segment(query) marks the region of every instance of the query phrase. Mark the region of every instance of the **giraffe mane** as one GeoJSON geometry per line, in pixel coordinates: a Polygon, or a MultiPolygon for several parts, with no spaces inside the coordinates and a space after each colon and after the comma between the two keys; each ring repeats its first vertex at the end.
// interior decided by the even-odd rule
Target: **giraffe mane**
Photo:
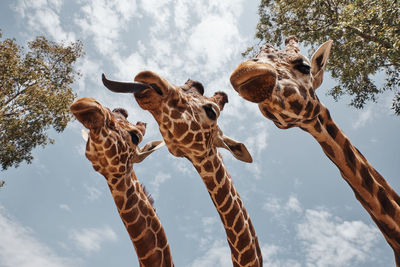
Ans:
{"type": "Polygon", "coordinates": [[[152,196],[147,190],[144,184],[142,183],[140,183],[140,185],[142,189],[145,194],[145,195],[149,201],[154,210],[155,210],[154,205],[154,198],[152,196]]]}

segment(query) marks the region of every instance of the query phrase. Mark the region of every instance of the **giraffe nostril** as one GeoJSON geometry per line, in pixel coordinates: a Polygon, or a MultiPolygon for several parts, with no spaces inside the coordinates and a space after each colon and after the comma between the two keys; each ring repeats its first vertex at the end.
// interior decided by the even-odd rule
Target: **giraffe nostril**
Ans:
{"type": "Polygon", "coordinates": [[[150,85],[156,92],[158,94],[161,96],[163,96],[163,93],[160,87],[155,83],[151,83],[150,85]]]}
{"type": "Polygon", "coordinates": [[[139,121],[135,124],[137,125],[141,125],[145,127],[146,128],[147,127],[147,123],[140,121],[139,121]]]}

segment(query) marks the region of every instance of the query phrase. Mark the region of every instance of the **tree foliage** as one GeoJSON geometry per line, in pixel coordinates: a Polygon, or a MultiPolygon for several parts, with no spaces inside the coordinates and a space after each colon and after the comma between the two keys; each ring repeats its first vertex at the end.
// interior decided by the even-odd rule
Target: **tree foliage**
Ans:
{"type": "Polygon", "coordinates": [[[0,142],[1,146],[0,153],[0,162],[3,170],[13,166],[17,167],[22,161],[31,162],[33,158],[31,153],[32,149],[39,145],[44,146],[54,141],[47,136],[47,131],[51,126],[58,132],[62,132],[71,118],[69,107],[75,96],[70,86],[79,74],[73,67],[74,63],[82,54],[82,45],[79,41],[68,45],[48,41],[45,37],[37,37],[36,39],[28,43],[28,52],[18,45],[15,39],[8,39],[0,40],[0,142]]]}
{"type": "MultiPolygon", "coordinates": [[[[341,96],[347,94],[352,97],[351,105],[357,108],[362,108],[369,101],[376,101],[378,94],[386,90],[394,91],[393,108],[395,113],[400,116],[400,2],[395,0],[326,0],[322,1],[310,0],[297,1],[293,0],[262,0],[259,9],[259,22],[257,26],[256,38],[260,39],[260,43],[265,42],[280,46],[284,37],[295,34],[303,44],[315,50],[317,46],[330,39],[334,41],[328,66],[332,76],[338,80],[339,84],[330,90],[329,94],[337,100],[341,96]],[[374,80],[377,73],[383,73],[386,79],[384,85],[379,87],[374,80]]],[[[253,51],[255,47],[251,47],[243,54],[244,56],[253,51]]]]}

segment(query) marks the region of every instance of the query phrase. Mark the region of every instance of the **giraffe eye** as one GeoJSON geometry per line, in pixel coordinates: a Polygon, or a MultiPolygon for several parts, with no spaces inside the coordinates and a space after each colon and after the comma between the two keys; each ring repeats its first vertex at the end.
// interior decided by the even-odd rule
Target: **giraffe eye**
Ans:
{"type": "Polygon", "coordinates": [[[306,75],[310,74],[310,69],[311,69],[310,65],[303,63],[299,64],[296,64],[294,67],[295,69],[304,74],[308,74],[306,75]]]}
{"type": "Polygon", "coordinates": [[[140,139],[136,132],[134,131],[133,131],[129,132],[129,133],[131,137],[132,142],[134,145],[138,145],[140,140],[140,139]]]}
{"type": "Polygon", "coordinates": [[[204,106],[203,107],[203,108],[205,111],[208,118],[212,120],[216,120],[217,116],[217,115],[213,108],[207,105],[206,105],[204,106]]]}

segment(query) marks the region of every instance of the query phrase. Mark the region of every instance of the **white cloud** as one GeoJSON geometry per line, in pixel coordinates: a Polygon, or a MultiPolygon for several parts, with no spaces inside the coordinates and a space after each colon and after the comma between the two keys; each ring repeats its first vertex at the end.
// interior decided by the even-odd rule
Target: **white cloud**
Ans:
{"type": "MultiPolygon", "coordinates": [[[[204,252],[208,251],[215,243],[218,240],[224,236],[223,226],[219,217],[217,216],[208,216],[204,217],[204,214],[197,210],[195,210],[188,216],[184,216],[185,222],[184,227],[180,226],[183,232],[184,230],[186,238],[192,240],[192,242],[198,246],[198,250],[204,252]],[[199,222],[199,225],[194,223],[192,222],[199,222]]],[[[226,247],[228,245],[226,240],[225,240],[226,247]]]]}
{"type": "Polygon", "coordinates": [[[94,44],[100,53],[104,55],[110,55],[116,53],[121,46],[121,42],[119,41],[120,33],[126,29],[129,21],[137,12],[136,1],[130,1],[126,0],[122,1],[115,0],[111,1],[101,0],[96,1],[88,0],[83,0],[84,5],[81,10],[83,14],[76,16],[74,22],[82,29],[84,33],[92,36],[93,38],[94,44]]]}
{"type": "MultiPolygon", "coordinates": [[[[354,266],[367,260],[372,261],[376,260],[370,254],[377,242],[377,238],[379,234],[378,230],[372,225],[368,225],[360,221],[346,221],[333,215],[327,211],[322,209],[316,210],[311,209],[303,210],[300,201],[294,196],[290,196],[286,202],[278,198],[270,197],[264,205],[263,210],[273,214],[273,217],[279,221],[281,227],[287,230],[287,227],[295,226],[296,236],[301,243],[302,251],[304,254],[303,260],[307,266],[354,266]],[[291,214],[297,214],[301,219],[300,223],[293,219],[287,220],[291,214]]],[[[282,253],[286,250],[273,244],[267,244],[262,247],[265,266],[297,266],[277,260],[284,258],[277,254],[282,253]]]]}
{"type": "Polygon", "coordinates": [[[81,249],[87,253],[100,252],[102,243],[113,241],[117,241],[117,236],[115,232],[108,226],[103,227],[95,228],[85,228],[78,230],[74,230],[70,232],[69,238],[75,242],[77,247],[81,249]]]}
{"type": "Polygon", "coordinates": [[[284,249],[278,246],[271,244],[264,244],[261,248],[261,250],[263,258],[263,263],[265,266],[272,267],[284,267],[288,266],[295,267],[300,267],[301,265],[300,263],[294,260],[286,258],[278,253],[283,253],[284,249]]]}
{"type": "Polygon", "coordinates": [[[294,195],[290,196],[287,202],[282,204],[282,200],[278,198],[270,197],[268,198],[266,202],[263,206],[263,210],[274,214],[275,217],[280,217],[284,215],[287,215],[294,212],[295,213],[302,213],[303,210],[299,201],[294,195]]]}
{"type": "Polygon", "coordinates": [[[87,87],[88,85],[88,81],[92,82],[92,83],[100,85],[101,83],[101,75],[103,71],[101,69],[102,63],[95,59],[92,59],[87,56],[84,56],[78,60],[77,68],[81,74],[82,75],[78,81],[77,80],[78,87],[77,91],[78,93],[87,92],[89,91],[87,87]]]}
{"type": "Polygon", "coordinates": [[[61,204],[59,205],[60,209],[70,212],[71,212],[71,208],[66,204],[61,204]]]}
{"type": "Polygon", "coordinates": [[[344,221],[337,217],[333,217],[329,212],[322,210],[306,210],[305,215],[304,222],[297,226],[297,237],[302,240],[306,253],[306,258],[307,266],[354,266],[354,264],[373,260],[373,255],[370,251],[377,241],[376,240],[379,233],[375,227],[367,225],[360,221],[344,221]]]}
{"type": "Polygon", "coordinates": [[[166,181],[170,179],[171,179],[171,175],[166,173],[160,172],[158,172],[155,177],[153,181],[151,181],[151,185],[153,186],[154,192],[152,192],[152,196],[156,199],[158,198],[160,186],[166,181]]]}
{"type": "Polygon", "coordinates": [[[282,206],[280,202],[282,202],[277,198],[271,198],[273,197],[269,198],[263,206],[263,210],[264,210],[271,213],[276,213],[281,211],[282,210],[282,206]]]}
{"type": "Polygon", "coordinates": [[[63,267],[80,265],[79,260],[74,258],[74,260],[57,255],[54,250],[35,238],[35,233],[30,229],[22,225],[8,214],[7,213],[4,207],[0,206],[0,265],[4,267],[12,267],[16,266],[21,267],[63,267]]]}
{"type": "Polygon", "coordinates": [[[133,53],[126,57],[122,57],[118,54],[113,55],[112,58],[113,62],[117,69],[117,71],[115,79],[117,79],[127,81],[133,81],[136,74],[141,71],[146,70],[153,70],[152,68],[147,65],[147,63],[143,57],[137,52],[133,52],[133,53]]]}
{"type": "Polygon", "coordinates": [[[290,196],[288,202],[286,203],[285,208],[286,210],[295,212],[300,213],[302,212],[302,208],[300,203],[298,199],[294,196],[290,196]]]}
{"type": "Polygon", "coordinates": [[[202,65],[201,73],[204,75],[215,73],[216,69],[220,69],[232,56],[238,52],[237,48],[238,48],[237,44],[242,42],[241,36],[239,34],[237,26],[234,21],[226,20],[226,17],[221,17],[216,14],[211,14],[203,19],[193,30],[188,39],[188,46],[185,55],[187,57],[192,61],[202,65]]]}
{"type": "Polygon", "coordinates": [[[205,217],[203,218],[202,219],[202,223],[204,232],[209,234],[213,232],[215,229],[215,225],[220,223],[220,222],[217,217],[205,217]]]}
{"type": "Polygon", "coordinates": [[[172,1],[170,0],[142,0],[141,3],[141,8],[145,11],[150,14],[153,14],[155,17],[160,15],[161,13],[162,15],[162,11],[166,9],[166,5],[170,3],[172,1]]]}
{"type": "Polygon", "coordinates": [[[368,109],[360,111],[358,118],[354,123],[353,126],[354,129],[358,129],[366,125],[367,122],[373,119],[373,115],[372,110],[373,109],[369,108],[368,109]]]}
{"type": "Polygon", "coordinates": [[[175,26],[180,30],[184,30],[188,27],[189,23],[188,21],[189,17],[189,7],[187,1],[188,0],[176,0],[174,6],[174,18],[175,26]]]}
{"type": "Polygon", "coordinates": [[[169,158],[174,160],[174,169],[179,173],[182,175],[186,175],[189,177],[194,179],[198,179],[196,175],[198,175],[198,174],[190,162],[190,161],[180,158],[176,159],[176,157],[169,153],[168,152],[168,156],[169,158]]]}
{"type": "Polygon", "coordinates": [[[260,158],[261,153],[267,148],[268,129],[269,125],[264,122],[266,121],[261,121],[252,124],[252,129],[248,129],[248,132],[252,134],[246,139],[245,143],[248,149],[253,153],[255,158],[260,158]]]}
{"type": "MultiPolygon", "coordinates": [[[[129,66],[140,64],[144,57],[146,69],[150,69],[165,76],[168,80],[176,79],[180,82],[195,73],[198,80],[211,74],[216,73],[216,69],[226,66],[227,62],[231,60],[233,55],[239,55],[245,40],[240,34],[238,28],[238,18],[241,12],[242,0],[230,2],[222,1],[196,1],[180,0],[174,1],[166,0],[164,1],[142,1],[140,5],[144,12],[143,14],[149,18],[152,24],[149,29],[143,29],[149,32],[150,39],[145,50],[140,42],[138,44],[139,50],[132,53],[137,60],[130,61],[129,66]]],[[[132,70],[126,65],[114,64],[130,70],[131,75],[139,67],[135,66],[132,70]]],[[[113,61],[116,63],[122,57],[114,55],[113,61]]]]}
{"type": "MultiPolygon", "coordinates": [[[[137,4],[135,0],[116,0],[112,1],[106,1],[109,2],[113,2],[113,7],[118,13],[122,15],[123,19],[126,21],[130,19],[130,18],[134,16],[138,16],[140,17],[141,16],[137,14],[137,4]]],[[[92,2],[98,3],[98,0],[92,2]]]]}
{"type": "Polygon", "coordinates": [[[194,260],[190,266],[195,267],[213,266],[226,267],[231,267],[232,265],[231,255],[227,241],[217,240],[212,245],[205,253],[205,254],[194,260]]]}
{"type": "Polygon", "coordinates": [[[149,32],[151,39],[150,43],[152,47],[157,48],[152,42],[157,39],[162,39],[170,37],[176,35],[171,33],[171,31],[176,32],[170,26],[171,10],[173,6],[169,5],[172,1],[170,0],[142,0],[140,6],[146,15],[149,16],[152,24],[150,27],[149,32]]]}
{"type": "Polygon", "coordinates": [[[14,5],[14,10],[18,12],[21,17],[27,19],[29,27],[40,34],[43,34],[43,31],[50,35],[54,39],[57,41],[66,41],[70,42],[75,41],[75,34],[71,32],[67,32],[63,29],[62,24],[60,21],[60,13],[62,6],[62,1],[58,0],[42,0],[38,1],[32,0],[20,0],[14,5]]]}
{"type": "Polygon", "coordinates": [[[101,196],[102,192],[102,191],[97,188],[93,186],[84,185],[87,191],[87,199],[90,201],[94,201],[98,199],[101,196]]]}

